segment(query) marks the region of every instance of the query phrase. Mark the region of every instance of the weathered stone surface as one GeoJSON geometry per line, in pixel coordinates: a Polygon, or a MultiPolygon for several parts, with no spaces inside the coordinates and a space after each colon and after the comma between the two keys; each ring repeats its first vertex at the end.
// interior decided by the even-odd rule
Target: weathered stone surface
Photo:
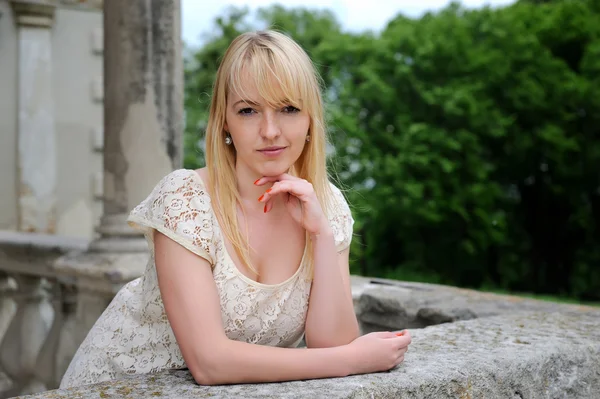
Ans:
{"type": "Polygon", "coordinates": [[[122,253],[100,252],[72,252],[56,260],[53,266],[56,273],[60,276],[69,276],[79,287],[84,280],[89,280],[92,285],[89,289],[93,291],[106,291],[103,286],[104,284],[115,285],[115,287],[108,290],[107,292],[114,294],[122,285],[132,280],[141,276],[147,264],[149,256],[148,251],[138,252],[122,253]]]}
{"type": "Polygon", "coordinates": [[[104,150],[104,215],[126,214],[150,193],[155,184],[170,171],[182,166],[183,100],[183,67],[181,59],[180,18],[181,7],[179,0],[132,0],[128,1],[106,0],[103,5],[105,45],[104,94],[105,127],[104,150]]]}
{"type": "Polygon", "coordinates": [[[28,274],[43,277],[56,277],[56,273],[52,266],[52,262],[60,256],[70,251],[85,250],[88,245],[88,240],[82,239],[59,236],[51,234],[29,233],[6,231],[0,231],[0,269],[6,272],[11,273],[28,274]]]}
{"type": "Polygon", "coordinates": [[[24,231],[50,233],[56,232],[56,139],[53,90],[51,25],[53,21],[54,5],[47,1],[35,1],[11,0],[17,21],[19,54],[18,63],[18,160],[19,230],[24,231]]]}
{"type": "Polygon", "coordinates": [[[573,305],[569,305],[551,302],[490,293],[439,285],[353,277],[353,290],[356,312],[360,319],[363,332],[375,331],[385,329],[422,328],[427,326],[463,320],[533,311],[553,312],[558,311],[594,311],[598,309],[573,305]]]}
{"type": "Polygon", "coordinates": [[[65,390],[45,392],[27,398],[72,398],[125,397],[133,399],[153,397],[172,398],[322,398],[484,398],[488,399],[503,398],[600,398],[600,312],[576,311],[563,313],[536,312],[499,316],[444,324],[411,331],[413,336],[413,342],[403,364],[390,372],[340,378],[268,384],[205,387],[196,385],[187,371],[177,371],[141,376],[65,390]]]}

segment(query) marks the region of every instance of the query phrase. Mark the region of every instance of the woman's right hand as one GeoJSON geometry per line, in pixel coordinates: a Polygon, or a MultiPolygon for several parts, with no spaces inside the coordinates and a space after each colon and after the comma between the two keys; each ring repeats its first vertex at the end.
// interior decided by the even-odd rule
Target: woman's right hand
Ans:
{"type": "Polygon", "coordinates": [[[411,342],[411,336],[407,330],[403,330],[398,332],[375,332],[360,336],[348,345],[351,369],[351,374],[361,374],[378,372],[390,370],[399,364],[404,360],[404,356],[411,342]]]}

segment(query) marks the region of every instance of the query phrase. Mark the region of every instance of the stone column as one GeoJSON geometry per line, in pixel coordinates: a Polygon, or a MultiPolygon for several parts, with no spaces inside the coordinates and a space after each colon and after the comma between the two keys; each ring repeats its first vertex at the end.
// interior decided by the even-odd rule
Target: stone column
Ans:
{"type": "Polygon", "coordinates": [[[132,1],[104,0],[104,77],[105,127],[104,170],[104,214],[99,231],[107,238],[129,233],[131,229],[124,226],[124,220],[131,209],[141,201],[167,172],[181,166],[182,129],[183,123],[183,80],[180,29],[180,1],[168,0],[136,0],[132,1]]]}
{"type": "Polygon", "coordinates": [[[44,0],[11,0],[17,25],[19,54],[18,59],[18,160],[19,230],[29,232],[54,233],[56,220],[56,139],[53,100],[51,27],[52,27],[55,7],[52,1],[44,0]]]}
{"type": "Polygon", "coordinates": [[[126,218],[131,209],[147,196],[160,179],[173,170],[182,166],[183,92],[183,67],[180,31],[180,0],[104,0],[104,174],[103,213],[99,229],[100,237],[91,244],[88,251],[70,254],[58,260],[55,266],[57,272],[75,282],[78,289],[74,330],[62,333],[74,339],[64,351],[72,351],[72,345],[78,345],[119,288],[124,284],[140,276],[144,269],[148,258],[147,246],[143,238],[126,224],[126,218]]]}

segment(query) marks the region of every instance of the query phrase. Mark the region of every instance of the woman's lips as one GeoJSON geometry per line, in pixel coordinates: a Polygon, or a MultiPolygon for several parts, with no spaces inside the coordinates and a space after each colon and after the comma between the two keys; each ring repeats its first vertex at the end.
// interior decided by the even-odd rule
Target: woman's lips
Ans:
{"type": "Polygon", "coordinates": [[[258,150],[258,151],[264,155],[270,157],[272,157],[280,155],[286,148],[287,147],[269,147],[258,150]]]}

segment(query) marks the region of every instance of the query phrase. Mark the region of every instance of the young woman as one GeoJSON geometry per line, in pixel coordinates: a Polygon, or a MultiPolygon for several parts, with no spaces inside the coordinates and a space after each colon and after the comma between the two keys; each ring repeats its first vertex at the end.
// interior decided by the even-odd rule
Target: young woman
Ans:
{"type": "Polygon", "coordinates": [[[322,102],[316,73],[308,56],[294,41],[282,34],[270,31],[243,34],[232,42],[217,73],[206,135],[206,168],[198,170],[177,170],[166,176],[128,218],[131,225],[145,232],[151,255],[145,274],[122,288],[89,333],[75,355],[61,383],[62,388],[119,378],[125,375],[187,367],[199,385],[225,384],[335,377],[388,370],[402,362],[411,339],[409,333],[380,332],[360,336],[350,289],[348,260],[354,220],[342,193],[327,178],[325,155],[326,142],[322,102]],[[307,348],[296,347],[304,335],[307,348]]]}

